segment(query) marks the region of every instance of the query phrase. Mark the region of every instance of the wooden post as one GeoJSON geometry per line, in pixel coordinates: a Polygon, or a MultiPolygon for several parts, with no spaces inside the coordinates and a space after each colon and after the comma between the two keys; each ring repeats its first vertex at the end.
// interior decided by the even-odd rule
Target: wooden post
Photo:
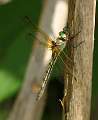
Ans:
{"type": "MultiPolygon", "coordinates": [[[[72,59],[74,62],[74,66],[70,65],[69,65],[72,69],[72,73],[76,76],[76,80],[75,81],[74,77],[69,75],[67,79],[68,79],[67,94],[64,98],[64,106],[67,113],[64,114],[64,119],[71,120],[89,120],[90,118],[90,111],[91,101],[92,75],[93,56],[94,42],[94,34],[95,20],[95,16],[96,0],[69,0],[69,7],[68,24],[72,26],[70,26],[71,31],[74,35],[78,33],[79,31],[79,34],[75,36],[73,40],[70,41],[68,46],[70,46],[69,51],[69,55],[72,59]],[[76,46],[78,47],[73,48],[72,45],[76,46]],[[82,44],[81,43],[80,45],[81,41],[83,41],[82,44]],[[67,118],[66,116],[67,114],[67,118]]],[[[66,73],[65,75],[65,81],[66,81],[66,73]]],[[[65,82],[65,86],[66,86],[66,82],[65,82]]]]}

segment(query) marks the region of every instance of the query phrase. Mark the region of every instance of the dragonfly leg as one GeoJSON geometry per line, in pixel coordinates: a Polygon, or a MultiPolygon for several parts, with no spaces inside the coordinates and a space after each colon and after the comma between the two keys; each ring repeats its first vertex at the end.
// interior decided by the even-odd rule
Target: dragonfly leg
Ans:
{"type": "Polygon", "coordinates": [[[78,47],[84,42],[85,42],[85,40],[83,41],[79,42],[81,43],[75,45],[75,47],[73,44],[73,48],[77,48],[78,47]]]}
{"type": "Polygon", "coordinates": [[[73,76],[76,81],[77,81],[77,77],[73,74],[67,65],[67,63],[66,65],[61,57],[60,55],[59,57],[64,64],[69,73],[73,76]]]}
{"type": "Polygon", "coordinates": [[[62,101],[60,98],[59,101],[60,102],[63,109],[64,117],[67,118],[68,112],[67,107],[69,106],[66,106],[68,101],[67,100],[67,89],[65,89],[64,95],[62,101]]]}

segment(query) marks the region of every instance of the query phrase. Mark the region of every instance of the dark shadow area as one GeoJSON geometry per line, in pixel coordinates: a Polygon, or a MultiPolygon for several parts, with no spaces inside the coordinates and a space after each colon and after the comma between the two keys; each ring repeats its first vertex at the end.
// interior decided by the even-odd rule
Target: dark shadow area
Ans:
{"type": "MultiPolygon", "coordinates": [[[[42,120],[61,120],[62,118],[62,108],[61,104],[59,100],[60,98],[62,101],[63,94],[64,84],[60,82],[61,81],[57,79],[54,79],[50,80],[48,87],[47,93],[48,91],[47,95],[48,94],[47,96],[46,105],[44,110],[44,114],[43,115],[42,120]]],[[[62,81],[64,80],[61,78],[59,78],[63,80],[62,81]]]]}
{"type": "MultiPolygon", "coordinates": [[[[94,47],[94,53],[93,56],[94,54],[93,58],[94,56],[93,61],[93,72],[92,87],[92,94],[91,109],[91,120],[98,120],[98,26],[97,28],[98,24],[98,12],[96,12],[96,18],[95,22],[96,20],[95,24],[96,22],[95,27],[95,32],[94,47]]],[[[96,11],[98,11],[98,3],[97,1],[96,7],[96,11]]]]}

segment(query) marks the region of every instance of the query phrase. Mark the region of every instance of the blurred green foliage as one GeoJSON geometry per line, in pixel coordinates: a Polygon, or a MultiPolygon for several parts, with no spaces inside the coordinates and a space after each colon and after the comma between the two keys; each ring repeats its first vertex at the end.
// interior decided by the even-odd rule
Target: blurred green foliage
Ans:
{"type": "MultiPolygon", "coordinates": [[[[0,120],[6,120],[7,117],[10,111],[9,111],[11,106],[9,104],[11,103],[12,105],[13,101],[14,100],[10,101],[10,99],[13,99],[14,99],[21,87],[25,73],[27,65],[32,49],[32,45],[33,41],[32,39],[28,37],[28,33],[32,32],[31,29],[30,25],[26,24],[24,18],[25,16],[29,16],[32,20],[33,24],[38,24],[39,19],[43,4],[43,1],[35,0],[28,0],[30,1],[24,0],[14,0],[8,4],[0,6],[0,120]],[[7,108],[7,103],[9,106],[7,108]]],[[[47,114],[45,112],[43,119],[47,120],[51,118],[47,118],[47,114]]],[[[54,115],[49,112],[50,117],[53,118],[54,115]]],[[[58,71],[56,68],[54,73],[57,73],[58,71]]],[[[52,79],[57,75],[55,74],[54,74],[52,79]]],[[[48,106],[48,110],[50,110],[51,112],[51,110],[48,106]]],[[[55,103],[55,100],[54,102],[52,101],[51,103],[55,103]]],[[[56,108],[54,111],[55,112],[56,108]]]]}
{"type": "Polygon", "coordinates": [[[0,102],[1,102],[10,97],[14,95],[15,95],[15,93],[19,91],[19,89],[21,86],[25,72],[26,68],[30,53],[32,49],[32,42],[34,41],[26,39],[26,35],[30,32],[29,29],[28,25],[24,23],[24,16],[27,15],[32,18],[32,22],[36,24],[39,18],[41,7],[41,2],[34,0],[28,0],[30,1],[22,0],[14,0],[8,4],[1,6],[0,7],[0,102]]]}
{"type": "Polygon", "coordinates": [[[24,79],[25,72],[29,58],[32,48],[32,44],[33,40],[31,38],[29,39],[26,37],[30,31],[30,26],[24,22],[24,16],[29,16],[34,24],[37,24],[39,19],[40,14],[42,5],[42,1],[36,0],[28,0],[30,1],[24,0],[12,0],[10,3],[3,5],[0,6],[0,120],[5,120],[9,112],[9,109],[11,109],[3,106],[6,104],[10,104],[9,99],[12,99],[13,96],[14,98],[20,89],[23,82],[23,77],[24,79]]]}

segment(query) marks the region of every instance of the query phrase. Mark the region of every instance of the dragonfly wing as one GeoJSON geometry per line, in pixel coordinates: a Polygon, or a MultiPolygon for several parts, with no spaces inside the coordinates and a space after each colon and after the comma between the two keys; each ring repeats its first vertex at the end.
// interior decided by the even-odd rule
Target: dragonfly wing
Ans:
{"type": "Polygon", "coordinates": [[[44,92],[47,85],[49,79],[54,65],[60,53],[60,51],[57,55],[56,53],[54,57],[52,57],[52,60],[51,58],[50,62],[46,71],[46,73],[43,79],[42,85],[37,97],[37,100],[39,100],[42,96],[44,92]]]}
{"type": "Polygon", "coordinates": [[[32,20],[27,16],[24,17],[25,22],[31,26],[32,28],[32,33],[35,33],[36,34],[38,39],[43,42],[46,43],[47,39],[48,41],[52,41],[52,40],[48,35],[47,33],[46,33],[40,28],[36,25],[32,23],[32,20]]]}

